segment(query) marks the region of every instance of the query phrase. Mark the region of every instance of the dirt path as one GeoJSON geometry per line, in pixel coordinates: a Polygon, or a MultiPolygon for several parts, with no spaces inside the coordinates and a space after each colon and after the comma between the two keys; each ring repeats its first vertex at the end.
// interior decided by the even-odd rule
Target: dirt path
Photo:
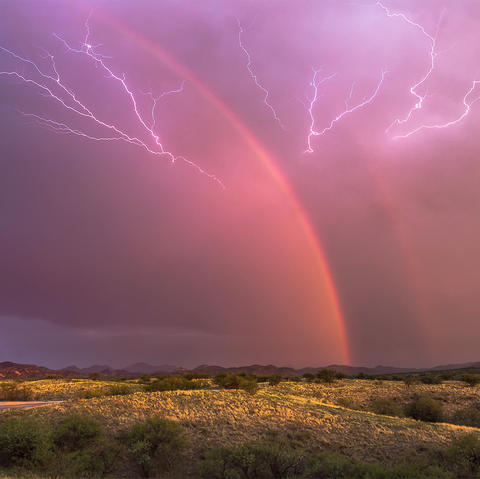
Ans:
{"type": "Polygon", "coordinates": [[[43,402],[35,401],[29,401],[27,402],[0,402],[0,410],[13,409],[26,409],[53,404],[59,403],[64,401],[41,401],[43,402]]]}

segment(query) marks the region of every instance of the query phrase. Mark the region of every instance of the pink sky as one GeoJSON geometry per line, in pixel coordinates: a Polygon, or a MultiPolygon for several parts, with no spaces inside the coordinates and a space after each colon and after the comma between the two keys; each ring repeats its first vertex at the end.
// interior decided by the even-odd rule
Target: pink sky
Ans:
{"type": "Polygon", "coordinates": [[[480,86],[475,83],[480,66],[479,29],[480,4],[475,1],[411,1],[358,4],[337,2],[165,1],[86,3],[24,0],[0,3],[0,224],[0,359],[57,367],[103,363],[121,367],[137,361],[177,365],[270,363],[300,367],[332,364],[426,366],[479,360],[477,340],[480,331],[479,173],[480,86]],[[154,136],[173,157],[160,154],[154,136]],[[152,116],[153,97],[158,99],[152,116]]]}

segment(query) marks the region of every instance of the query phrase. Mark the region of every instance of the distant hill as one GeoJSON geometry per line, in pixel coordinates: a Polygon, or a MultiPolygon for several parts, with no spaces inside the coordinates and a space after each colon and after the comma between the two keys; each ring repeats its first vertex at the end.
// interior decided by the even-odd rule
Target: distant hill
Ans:
{"type": "Polygon", "coordinates": [[[64,368],[61,370],[66,370],[80,372],[84,373],[99,372],[106,370],[111,370],[115,369],[107,365],[100,365],[96,364],[87,368],[79,368],[75,366],[69,366],[68,368],[64,368]]]}
{"type": "Polygon", "coordinates": [[[411,372],[421,372],[431,370],[427,368],[423,369],[407,368],[400,368],[387,366],[383,366],[379,365],[373,368],[361,367],[357,367],[342,365],[338,365],[334,364],[332,365],[315,368],[308,367],[300,370],[299,371],[302,375],[307,372],[315,373],[324,368],[334,370],[338,372],[341,372],[349,376],[353,376],[357,375],[361,372],[371,375],[393,374],[411,372]]]}
{"type": "Polygon", "coordinates": [[[457,369],[476,368],[480,368],[480,362],[468,362],[470,363],[454,364],[453,364],[437,366],[431,369],[432,370],[437,371],[452,370],[457,369]]]}
{"type": "Polygon", "coordinates": [[[87,377],[87,375],[76,371],[60,371],[54,370],[44,367],[31,364],[22,364],[10,362],[9,361],[0,363],[0,378],[9,379],[39,378],[43,378],[48,375],[54,375],[59,374],[64,376],[87,377]]]}
{"type": "Polygon", "coordinates": [[[431,368],[418,369],[414,368],[400,368],[380,365],[373,368],[357,367],[335,364],[327,366],[302,368],[298,370],[288,367],[278,367],[274,365],[260,365],[256,364],[248,366],[232,367],[225,367],[213,365],[201,365],[191,370],[184,367],[177,367],[168,365],[152,366],[145,363],[136,363],[124,369],[114,369],[106,365],[96,365],[86,368],[79,368],[73,365],[61,370],[53,370],[45,367],[32,364],[23,364],[6,361],[0,363],[0,379],[8,379],[43,378],[48,375],[61,375],[67,377],[87,378],[90,372],[100,372],[103,377],[139,377],[143,374],[168,373],[176,373],[183,374],[191,371],[204,373],[213,376],[223,373],[229,374],[244,372],[248,374],[262,375],[281,374],[285,376],[301,376],[307,372],[315,373],[324,368],[332,369],[350,376],[355,376],[361,372],[371,375],[410,373],[419,373],[431,371],[444,371],[480,367],[480,362],[442,365],[431,368]]]}
{"type": "Polygon", "coordinates": [[[226,367],[217,366],[201,365],[192,370],[194,372],[201,372],[213,376],[224,373],[229,374],[244,372],[248,374],[263,375],[269,375],[277,373],[288,376],[298,376],[304,374],[292,368],[284,367],[279,367],[272,365],[256,365],[225,368],[226,367]]]}
{"type": "Polygon", "coordinates": [[[95,365],[89,368],[80,369],[74,366],[60,370],[53,370],[45,367],[32,364],[22,364],[7,361],[0,363],[0,379],[30,379],[43,378],[48,375],[60,375],[65,377],[88,378],[89,373],[94,372],[100,372],[103,377],[139,377],[142,373],[134,373],[120,369],[113,369],[106,366],[95,365]]]}
{"type": "Polygon", "coordinates": [[[176,371],[176,366],[171,365],[167,365],[153,366],[143,362],[139,362],[124,368],[124,370],[135,373],[149,374],[153,374],[159,372],[163,372],[170,373],[176,371]]]}

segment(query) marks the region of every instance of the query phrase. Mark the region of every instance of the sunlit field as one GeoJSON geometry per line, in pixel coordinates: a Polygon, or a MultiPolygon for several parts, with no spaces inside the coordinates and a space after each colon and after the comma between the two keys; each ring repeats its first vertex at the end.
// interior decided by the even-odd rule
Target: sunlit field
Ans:
{"type": "Polygon", "coordinates": [[[86,415],[97,420],[104,426],[108,436],[114,438],[150,417],[161,417],[178,423],[184,428],[189,444],[185,453],[188,460],[182,463],[177,470],[161,477],[197,477],[194,466],[205,450],[228,445],[237,445],[264,437],[268,431],[277,430],[284,436],[300,444],[307,455],[331,450],[369,463],[394,464],[429,446],[447,446],[454,439],[471,433],[480,439],[480,429],[450,424],[458,410],[479,408],[480,402],[479,387],[470,387],[461,381],[448,381],[438,385],[413,384],[408,386],[400,381],[379,381],[343,379],[330,384],[297,382],[282,382],[276,387],[263,382],[254,396],[242,390],[227,390],[212,386],[207,389],[184,391],[144,392],[141,384],[131,380],[131,394],[80,399],[88,391],[108,391],[114,383],[110,381],[72,380],[46,380],[29,382],[35,400],[62,400],[62,403],[26,410],[9,410],[0,412],[0,424],[8,418],[36,418],[47,428],[55,428],[64,418],[74,414],[86,415]],[[429,423],[407,418],[382,416],[369,411],[378,399],[388,399],[402,407],[427,394],[444,407],[444,423],[429,423]]]}

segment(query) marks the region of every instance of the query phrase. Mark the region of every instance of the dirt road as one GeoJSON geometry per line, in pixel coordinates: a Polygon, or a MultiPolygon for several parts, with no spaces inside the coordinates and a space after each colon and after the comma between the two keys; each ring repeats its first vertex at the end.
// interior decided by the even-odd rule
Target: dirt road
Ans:
{"type": "Polygon", "coordinates": [[[64,401],[45,401],[41,402],[37,401],[30,401],[26,402],[0,402],[0,410],[11,409],[15,409],[19,408],[21,409],[25,409],[53,404],[59,403],[64,401]]]}

